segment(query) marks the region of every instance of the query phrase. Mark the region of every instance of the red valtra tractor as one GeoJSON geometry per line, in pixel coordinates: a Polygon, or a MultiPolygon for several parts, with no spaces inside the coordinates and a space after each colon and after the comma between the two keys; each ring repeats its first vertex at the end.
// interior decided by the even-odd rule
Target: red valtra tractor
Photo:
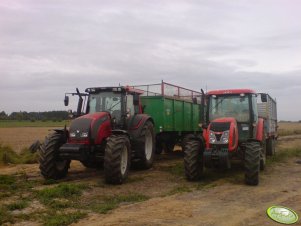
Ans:
{"type": "Polygon", "coordinates": [[[69,129],[56,130],[47,137],[41,148],[40,155],[40,169],[43,176],[47,179],[59,179],[65,177],[68,171],[71,160],[79,160],[85,167],[104,167],[105,178],[108,183],[117,184],[122,184],[127,177],[129,169],[131,163],[137,167],[146,169],[151,167],[154,159],[155,147],[155,136],[153,119],[148,115],[142,113],[142,109],[140,101],[140,96],[143,91],[129,87],[118,86],[120,87],[105,87],[87,88],[85,93],[80,93],[77,88],[77,93],[70,93],[65,95],[65,105],[67,106],[69,102],[69,95],[77,95],[79,99],[78,103],[77,114],[71,124],[69,129]]]}
{"type": "Polygon", "coordinates": [[[203,136],[191,138],[186,144],[184,151],[184,161],[186,177],[190,180],[198,180],[202,175],[203,167],[210,168],[214,167],[227,169],[231,167],[231,159],[237,158],[243,160],[245,171],[245,182],[249,185],[257,185],[259,182],[259,172],[264,169],[266,160],[266,155],[273,155],[275,152],[275,141],[277,138],[277,122],[276,101],[267,94],[259,93],[249,89],[233,89],[231,90],[223,90],[211,91],[206,94],[205,121],[203,125],[203,136]]]}

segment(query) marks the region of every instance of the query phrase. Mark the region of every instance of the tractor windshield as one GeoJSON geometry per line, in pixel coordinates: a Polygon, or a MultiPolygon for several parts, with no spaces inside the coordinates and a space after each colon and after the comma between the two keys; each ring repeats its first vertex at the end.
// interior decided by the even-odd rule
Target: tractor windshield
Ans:
{"type": "Polygon", "coordinates": [[[121,95],[120,93],[108,92],[110,91],[106,92],[102,92],[90,94],[89,97],[88,104],[87,113],[92,113],[106,111],[110,112],[110,114],[118,120],[121,118],[121,95]]]}
{"type": "Polygon", "coordinates": [[[242,95],[212,95],[209,99],[209,121],[211,121],[218,118],[225,117],[233,117],[239,122],[248,122],[250,119],[249,100],[248,96],[242,95]]]}

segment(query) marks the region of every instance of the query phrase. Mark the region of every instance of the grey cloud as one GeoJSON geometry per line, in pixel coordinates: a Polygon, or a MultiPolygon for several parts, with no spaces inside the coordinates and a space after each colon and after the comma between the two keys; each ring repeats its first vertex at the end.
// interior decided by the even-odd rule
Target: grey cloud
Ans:
{"type": "MultiPolygon", "coordinates": [[[[0,4],[0,70],[1,74],[0,93],[0,111],[41,110],[63,109],[62,98],[65,91],[73,91],[77,86],[81,89],[96,85],[103,86],[123,84],[135,84],[156,83],[162,80],[193,89],[252,88],[259,91],[268,91],[278,99],[280,119],[300,120],[301,108],[290,111],[286,110],[289,104],[301,106],[300,100],[294,100],[301,83],[300,68],[300,30],[298,24],[287,24],[292,20],[301,21],[300,14],[288,7],[287,1],[271,0],[246,2],[242,0],[234,2],[217,0],[211,1],[74,1],[38,1],[34,0],[20,1],[3,0],[0,4]],[[268,73],[269,69],[277,69],[279,65],[268,65],[266,70],[250,70],[264,63],[263,55],[270,57],[270,61],[284,58],[283,51],[292,53],[289,61],[288,70],[275,73],[268,73]],[[283,23],[275,24],[280,11],[283,23]],[[285,19],[286,13],[290,18],[285,19]]],[[[296,1],[290,1],[296,8],[301,7],[296,1]]]]}

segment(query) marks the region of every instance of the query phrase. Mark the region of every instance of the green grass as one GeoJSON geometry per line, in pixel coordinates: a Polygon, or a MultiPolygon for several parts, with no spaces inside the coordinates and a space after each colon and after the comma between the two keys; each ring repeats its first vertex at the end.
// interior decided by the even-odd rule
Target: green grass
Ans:
{"type": "Polygon", "coordinates": [[[4,128],[23,127],[64,127],[66,123],[68,125],[70,124],[70,120],[54,121],[39,121],[21,120],[22,121],[14,120],[0,120],[0,128],[4,128]]]}
{"type": "Polygon", "coordinates": [[[295,157],[301,157],[301,149],[300,147],[297,147],[293,148],[284,148],[280,150],[276,153],[277,154],[268,158],[267,159],[267,164],[270,164],[279,162],[283,162],[290,158],[295,157]]]}
{"type": "Polygon", "coordinates": [[[182,177],[184,176],[184,166],[182,162],[178,163],[175,164],[175,165],[164,167],[161,169],[163,170],[170,173],[171,174],[175,176],[182,177]]]}
{"type": "Polygon", "coordinates": [[[24,209],[24,208],[28,207],[29,203],[28,204],[28,200],[19,200],[21,201],[17,201],[13,203],[11,203],[7,205],[6,206],[7,209],[11,211],[24,209]]]}
{"type": "Polygon", "coordinates": [[[0,225],[4,224],[5,223],[14,223],[13,216],[8,212],[6,208],[0,206],[0,225]]]}
{"type": "Polygon", "coordinates": [[[16,182],[16,178],[14,176],[8,175],[0,175],[0,190],[1,192],[5,192],[7,190],[14,189],[16,182]]]}
{"type": "Polygon", "coordinates": [[[18,154],[12,150],[12,148],[8,146],[4,146],[0,144],[0,165],[13,164],[28,164],[37,163],[38,161],[38,153],[33,153],[29,151],[31,150],[26,149],[26,148],[22,150],[20,154],[18,154]]]}
{"type": "Polygon", "coordinates": [[[131,193],[127,195],[121,195],[109,197],[105,197],[100,203],[98,202],[91,203],[89,208],[93,211],[98,213],[105,214],[111,210],[112,210],[116,208],[122,203],[130,203],[141,202],[146,200],[150,198],[146,196],[141,194],[135,193],[131,193]]]}
{"type": "Polygon", "coordinates": [[[180,193],[190,192],[193,190],[189,187],[184,185],[179,185],[181,186],[178,186],[169,191],[166,195],[172,195],[180,193]]]}
{"type": "Polygon", "coordinates": [[[76,211],[78,212],[64,213],[57,213],[55,212],[44,217],[44,225],[47,226],[63,226],[68,225],[72,223],[74,223],[83,218],[87,216],[87,213],[76,211]]]}
{"type": "Polygon", "coordinates": [[[37,196],[40,201],[44,204],[54,208],[59,207],[63,207],[65,204],[67,208],[69,205],[68,201],[64,204],[64,201],[59,201],[55,199],[72,199],[81,196],[83,190],[84,190],[90,187],[89,186],[82,184],[73,184],[63,183],[54,187],[48,188],[44,188],[43,190],[37,191],[37,196]]]}

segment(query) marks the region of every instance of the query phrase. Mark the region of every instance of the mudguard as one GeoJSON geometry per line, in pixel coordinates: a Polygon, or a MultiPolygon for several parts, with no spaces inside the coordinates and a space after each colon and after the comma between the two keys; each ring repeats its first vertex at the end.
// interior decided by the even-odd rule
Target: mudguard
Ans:
{"type": "Polygon", "coordinates": [[[263,118],[259,118],[258,121],[256,128],[257,128],[256,131],[256,140],[261,142],[265,139],[264,135],[265,137],[264,132],[264,122],[263,118]]]}
{"type": "Polygon", "coordinates": [[[133,116],[129,119],[128,126],[128,132],[133,139],[135,139],[139,137],[141,133],[141,131],[147,121],[151,121],[154,125],[154,122],[152,118],[149,115],[145,114],[137,114],[133,116]]]}

